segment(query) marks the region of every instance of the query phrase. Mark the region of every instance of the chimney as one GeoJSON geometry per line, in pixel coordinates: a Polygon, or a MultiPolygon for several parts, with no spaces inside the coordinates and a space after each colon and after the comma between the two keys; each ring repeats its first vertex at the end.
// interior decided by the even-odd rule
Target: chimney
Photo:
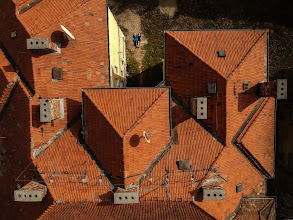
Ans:
{"type": "Polygon", "coordinates": [[[276,97],[277,87],[276,81],[272,81],[268,82],[263,82],[258,84],[258,96],[261,97],[276,97]]]}
{"type": "Polygon", "coordinates": [[[27,49],[29,49],[42,52],[55,53],[60,53],[60,49],[57,44],[58,43],[52,42],[50,42],[48,38],[35,38],[33,39],[27,39],[27,49]]]}
{"type": "Polygon", "coordinates": [[[46,186],[41,184],[34,181],[32,181],[28,183],[28,184],[17,190],[14,190],[14,201],[23,202],[41,202],[42,200],[45,196],[47,192],[47,188],[46,186]]]}
{"type": "Polygon", "coordinates": [[[273,81],[260,83],[258,85],[258,96],[261,97],[274,97],[278,99],[287,99],[287,79],[278,79],[277,81],[273,81]]]}
{"type": "Polygon", "coordinates": [[[40,102],[40,122],[50,122],[56,119],[63,119],[64,117],[64,99],[41,99],[40,102]]]}

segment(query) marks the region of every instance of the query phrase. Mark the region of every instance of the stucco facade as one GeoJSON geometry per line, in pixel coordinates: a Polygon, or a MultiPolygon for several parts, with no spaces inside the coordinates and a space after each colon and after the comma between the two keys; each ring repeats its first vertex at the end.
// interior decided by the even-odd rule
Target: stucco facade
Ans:
{"type": "Polygon", "coordinates": [[[109,39],[109,46],[110,68],[110,86],[113,88],[122,88],[126,86],[126,52],[125,54],[126,47],[125,42],[125,38],[122,31],[119,27],[112,13],[108,7],[108,17],[109,39]]]}

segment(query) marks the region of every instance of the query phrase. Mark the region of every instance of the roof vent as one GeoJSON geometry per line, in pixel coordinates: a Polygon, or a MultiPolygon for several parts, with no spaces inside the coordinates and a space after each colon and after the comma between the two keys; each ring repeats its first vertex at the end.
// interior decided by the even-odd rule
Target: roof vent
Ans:
{"type": "Polygon", "coordinates": [[[50,122],[56,119],[63,119],[64,117],[64,99],[41,99],[40,102],[40,122],[50,122]]]}
{"type": "Polygon", "coordinates": [[[207,98],[205,97],[198,97],[197,100],[197,119],[207,119],[207,98]]]}
{"type": "Polygon", "coordinates": [[[243,90],[245,91],[250,89],[248,80],[247,79],[244,83],[243,81],[243,90]]]}
{"type": "Polygon", "coordinates": [[[17,30],[13,31],[11,33],[11,38],[14,39],[17,37],[17,30]]]}
{"type": "Polygon", "coordinates": [[[277,99],[287,99],[287,79],[278,79],[277,82],[277,99]]]}
{"type": "Polygon", "coordinates": [[[35,38],[33,39],[27,39],[27,49],[37,50],[40,51],[51,52],[60,53],[60,47],[54,42],[50,42],[48,38],[35,38]]]}
{"type": "Polygon", "coordinates": [[[221,189],[203,189],[203,200],[225,200],[225,190],[221,189]]]}
{"type": "Polygon", "coordinates": [[[221,50],[216,53],[218,53],[218,57],[226,57],[225,50],[221,50]]]}
{"type": "Polygon", "coordinates": [[[132,204],[139,203],[139,193],[137,192],[115,192],[114,195],[114,204],[132,204]]]}
{"type": "Polygon", "coordinates": [[[216,92],[216,85],[218,84],[214,83],[208,83],[208,93],[213,94],[217,93],[216,92]]]}
{"type": "Polygon", "coordinates": [[[237,186],[236,184],[236,192],[240,192],[244,189],[243,188],[242,184],[238,184],[237,186]]]}
{"type": "Polygon", "coordinates": [[[179,170],[190,170],[191,168],[190,164],[188,159],[177,159],[176,163],[178,167],[179,170]]]}
{"type": "Polygon", "coordinates": [[[63,78],[63,72],[62,68],[53,67],[52,70],[52,79],[55,80],[62,80],[63,78]]]}
{"type": "Polygon", "coordinates": [[[33,181],[31,181],[31,182],[21,188],[17,190],[14,190],[14,201],[25,202],[41,202],[43,198],[46,194],[47,192],[47,188],[46,186],[33,181]]]}

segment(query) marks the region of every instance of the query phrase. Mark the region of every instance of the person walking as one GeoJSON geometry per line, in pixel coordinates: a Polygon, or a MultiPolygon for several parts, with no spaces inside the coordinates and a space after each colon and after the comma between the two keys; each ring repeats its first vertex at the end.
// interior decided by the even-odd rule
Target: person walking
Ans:
{"type": "Polygon", "coordinates": [[[134,47],[137,48],[138,40],[138,35],[135,33],[133,36],[134,47]]]}
{"type": "Polygon", "coordinates": [[[140,33],[138,33],[137,37],[138,35],[138,47],[140,47],[142,37],[140,33]]]}

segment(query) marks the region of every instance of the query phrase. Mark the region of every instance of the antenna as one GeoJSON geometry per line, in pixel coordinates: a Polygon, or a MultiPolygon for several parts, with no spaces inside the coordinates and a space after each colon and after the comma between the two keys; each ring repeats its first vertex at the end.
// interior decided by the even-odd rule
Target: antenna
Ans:
{"type": "Polygon", "coordinates": [[[68,36],[74,40],[75,40],[75,38],[71,32],[62,25],[60,25],[62,29],[68,36]]]}
{"type": "Polygon", "coordinates": [[[150,143],[150,140],[147,133],[144,131],[143,132],[143,136],[147,142],[148,143],[150,143]]]}

